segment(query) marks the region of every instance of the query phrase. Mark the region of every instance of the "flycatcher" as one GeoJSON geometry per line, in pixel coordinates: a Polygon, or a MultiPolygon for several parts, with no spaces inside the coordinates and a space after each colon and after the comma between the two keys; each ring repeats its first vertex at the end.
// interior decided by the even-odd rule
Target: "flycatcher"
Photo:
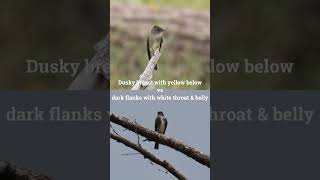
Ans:
{"type": "MultiPolygon", "coordinates": [[[[159,111],[156,118],[155,123],[155,131],[162,134],[166,134],[165,133],[167,126],[168,123],[167,120],[164,115],[162,111],[159,111]]],[[[154,149],[159,149],[159,143],[155,143],[154,149]]]]}
{"type": "MultiPolygon", "coordinates": [[[[162,32],[165,31],[165,30],[158,26],[153,26],[149,34],[147,41],[147,49],[149,61],[151,59],[157,49],[158,49],[160,53],[160,51],[162,46],[163,41],[162,32]]],[[[157,70],[157,63],[154,68],[154,70],[157,70]]]]}

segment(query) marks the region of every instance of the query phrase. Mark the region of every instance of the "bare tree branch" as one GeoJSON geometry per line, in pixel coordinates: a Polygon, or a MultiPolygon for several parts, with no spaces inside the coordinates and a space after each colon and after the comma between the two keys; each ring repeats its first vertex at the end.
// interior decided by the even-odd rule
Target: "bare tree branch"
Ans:
{"type": "Polygon", "coordinates": [[[109,80],[109,36],[106,36],[105,38],[98,43],[95,47],[96,54],[94,56],[91,60],[77,76],[68,88],[68,90],[89,90],[97,88],[101,88],[106,89],[107,87],[107,83],[109,80]]]}
{"type": "Polygon", "coordinates": [[[8,161],[0,161],[0,179],[3,180],[53,180],[47,176],[39,174],[40,175],[36,175],[35,173],[28,169],[17,167],[15,164],[7,162],[8,161]]]}
{"type": "Polygon", "coordinates": [[[154,70],[154,68],[158,61],[161,55],[162,54],[158,51],[160,50],[156,50],[154,55],[153,56],[150,60],[144,71],[140,76],[139,79],[136,83],[132,88],[131,90],[136,90],[147,89],[145,88],[150,87],[149,83],[151,82],[154,70]]]}
{"type": "Polygon", "coordinates": [[[189,146],[182,142],[175,139],[156,132],[148,128],[146,128],[136,122],[134,122],[125,117],[119,116],[111,113],[110,117],[110,121],[123,127],[135,133],[137,133],[145,137],[149,140],[154,141],[172,148],[182,153],[191,158],[204,165],[208,167],[210,167],[210,158],[209,156],[190,146],[189,146]]]}
{"type": "Polygon", "coordinates": [[[128,140],[112,133],[111,132],[110,137],[113,139],[135,150],[142,154],[144,157],[161,166],[167,170],[178,179],[181,180],[186,180],[187,178],[178,171],[168,162],[164,160],[165,161],[163,161],[159,159],[151,153],[147,151],[147,150],[128,140]]]}

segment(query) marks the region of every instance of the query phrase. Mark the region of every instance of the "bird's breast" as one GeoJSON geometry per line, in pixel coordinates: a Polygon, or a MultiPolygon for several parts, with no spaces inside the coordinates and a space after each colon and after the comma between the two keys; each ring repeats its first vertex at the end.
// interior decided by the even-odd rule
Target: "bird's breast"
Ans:
{"type": "Polygon", "coordinates": [[[165,125],[162,121],[162,123],[160,123],[160,128],[159,126],[158,132],[163,134],[165,129],[165,125]]]}

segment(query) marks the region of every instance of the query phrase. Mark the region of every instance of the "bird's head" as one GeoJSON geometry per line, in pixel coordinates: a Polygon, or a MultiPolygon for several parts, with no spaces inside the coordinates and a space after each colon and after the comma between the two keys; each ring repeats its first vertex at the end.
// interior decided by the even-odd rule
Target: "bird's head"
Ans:
{"type": "Polygon", "coordinates": [[[163,31],[167,31],[158,26],[153,26],[151,30],[151,33],[154,34],[159,34],[163,32],[163,31]]]}
{"type": "Polygon", "coordinates": [[[158,115],[164,116],[163,112],[162,111],[158,111],[158,115]]]}

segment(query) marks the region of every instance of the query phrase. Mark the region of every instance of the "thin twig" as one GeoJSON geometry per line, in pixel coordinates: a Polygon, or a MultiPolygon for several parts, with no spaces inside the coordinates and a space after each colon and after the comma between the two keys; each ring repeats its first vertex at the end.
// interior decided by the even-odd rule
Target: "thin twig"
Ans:
{"type": "Polygon", "coordinates": [[[111,128],[113,132],[119,136],[121,136],[113,127],[111,123],[110,124],[110,128],[111,128]]]}
{"type": "Polygon", "coordinates": [[[120,154],[124,156],[138,155],[141,153],[123,153],[125,154],[120,154]]]}

